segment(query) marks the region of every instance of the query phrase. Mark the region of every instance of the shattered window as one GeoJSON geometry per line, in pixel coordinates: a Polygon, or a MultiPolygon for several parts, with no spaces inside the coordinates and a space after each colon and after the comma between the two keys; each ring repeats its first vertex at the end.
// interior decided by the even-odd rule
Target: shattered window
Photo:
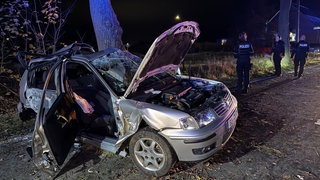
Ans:
{"type": "Polygon", "coordinates": [[[106,55],[92,61],[92,64],[97,68],[101,75],[111,88],[115,91],[117,95],[123,95],[125,91],[130,83],[134,74],[130,69],[130,68],[123,63],[123,62],[127,60],[107,57],[106,55]]]}
{"type": "MultiPolygon", "coordinates": [[[[27,99],[26,104],[32,108],[35,112],[38,112],[41,103],[42,93],[43,95],[43,90],[48,74],[53,64],[54,63],[43,62],[39,62],[41,63],[33,63],[28,73],[28,87],[26,90],[26,97],[27,99]]],[[[45,103],[45,107],[49,107],[57,97],[54,78],[52,78],[47,82],[49,83],[46,91],[46,95],[44,105],[45,103]]]]}
{"type": "MultiPolygon", "coordinates": [[[[30,69],[28,74],[28,78],[29,84],[28,82],[29,88],[34,88],[43,89],[45,82],[47,78],[48,73],[51,68],[53,64],[54,63],[50,63],[42,64],[34,63],[30,69]]],[[[52,81],[51,80],[48,88],[50,89],[54,86],[54,82],[52,81]]]]}

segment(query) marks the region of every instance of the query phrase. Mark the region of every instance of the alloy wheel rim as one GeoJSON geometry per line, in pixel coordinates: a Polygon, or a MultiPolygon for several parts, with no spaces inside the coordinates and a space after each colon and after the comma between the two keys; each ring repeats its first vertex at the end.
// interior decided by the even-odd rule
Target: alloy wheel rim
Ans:
{"type": "Polygon", "coordinates": [[[157,142],[152,139],[148,138],[141,138],[135,143],[134,150],[134,154],[136,159],[141,166],[146,169],[150,171],[156,171],[160,169],[164,166],[166,157],[162,148],[157,142]]]}

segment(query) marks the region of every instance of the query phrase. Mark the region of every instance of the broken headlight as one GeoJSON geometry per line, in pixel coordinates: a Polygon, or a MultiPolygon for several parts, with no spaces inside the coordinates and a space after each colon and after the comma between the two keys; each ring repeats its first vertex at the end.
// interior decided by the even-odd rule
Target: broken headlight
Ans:
{"type": "Polygon", "coordinates": [[[180,119],[180,124],[181,128],[186,129],[198,129],[199,127],[199,125],[198,124],[192,116],[191,116],[184,118],[180,119]]]}

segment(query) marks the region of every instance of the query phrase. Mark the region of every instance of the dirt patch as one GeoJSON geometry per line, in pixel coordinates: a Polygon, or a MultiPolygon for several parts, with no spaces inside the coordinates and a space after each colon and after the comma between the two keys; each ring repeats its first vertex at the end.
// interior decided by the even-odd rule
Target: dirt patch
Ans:
{"type": "MultiPolygon", "coordinates": [[[[178,163],[173,167],[168,175],[159,179],[320,179],[320,113],[319,109],[320,99],[320,66],[313,66],[305,69],[305,74],[302,79],[294,79],[291,73],[285,74],[281,77],[269,79],[265,81],[252,83],[249,94],[239,97],[239,117],[235,131],[232,137],[223,149],[206,161],[193,163],[178,163]]],[[[129,157],[124,158],[114,155],[102,152],[91,146],[85,146],[74,151],[75,156],[69,161],[56,178],[61,180],[74,179],[156,179],[151,177],[147,177],[136,168],[129,157]]],[[[53,179],[46,174],[38,171],[25,153],[25,147],[30,143],[32,126],[20,122],[22,131],[6,133],[1,129],[1,136],[6,135],[0,143],[0,174],[2,179],[53,179]]],[[[15,110],[1,115],[0,120],[1,125],[11,121],[19,124],[15,110]]]]}

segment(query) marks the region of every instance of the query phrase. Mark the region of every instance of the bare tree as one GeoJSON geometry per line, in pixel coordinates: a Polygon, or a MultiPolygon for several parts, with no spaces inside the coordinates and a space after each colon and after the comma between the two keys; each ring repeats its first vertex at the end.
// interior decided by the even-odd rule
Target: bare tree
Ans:
{"type": "Polygon", "coordinates": [[[76,1],[72,1],[71,4],[68,5],[66,9],[62,9],[61,5],[62,3],[61,1],[57,0],[49,0],[47,1],[46,1],[41,12],[45,15],[44,19],[48,21],[44,24],[49,24],[51,27],[50,31],[47,32],[49,37],[50,36],[52,40],[52,44],[51,46],[53,53],[54,51],[55,53],[57,44],[63,34],[62,29],[66,22],[67,17],[68,17],[72,10],[76,1]]]}
{"type": "Polygon", "coordinates": [[[120,49],[124,49],[124,46],[121,39],[122,37],[122,29],[118,21],[115,13],[112,7],[111,2],[110,0],[91,0],[89,1],[90,5],[90,12],[93,25],[96,37],[97,45],[98,45],[98,49],[101,50],[111,47],[115,47],[120,49]]]}
{"type": "Polygon", "coordinates": [[[5,59],[11,55],[12,55],[12,52],[16,50],[20,45],[19,46],[20,38],[25,35],[24,34],[23,27],[24,27],[22,22],[19,16],[20,11],[15,10],[20,7],[24,7],[22,6],[24,5],[18,2],[14,2],[7,0],[5,1],[1,1],[0,4],[0,36],[1,46],[0,50],[1,54],[1,59],[0,66],[2,67],[5,62],[5,59]]]}
{"type": "Polygon", "coordinates": [[[63,34],[62,29],[66,21],[66,19],[70,13],[76,1],[74,0],[65,5],[66,9],[62,9],[62,2],[59,0],[48,0],[44,1],[34,0],[26,1],[18,0],[14,1],[10,0],[5,0],[0,3],[0,13],[1,15],[0,20],[1,24],[0,27],[1,51],[2,62],[5,59],[4,50],[10,48],[14,48],[14,51],[24,50],[25,51],[47,54],[55,51],[58,42],[63,34]]]}
{"type": "Polygon", "coordinates": [[[284,63],[288,64],[289,62],[290,54],[290,50],[289,31],[289,14],[291,6],[292,0],[280,0],[280,9],[278,25],[279,33],[281,37],[282,37],[285,44],[285,52],[284,63]]]}
{"type": "Polygon", "coordinates": [[[30,9],[32,13],[29,15],[30,19],[25,19],[25,23],[34,36],[38,53],[44,53],[44,54],[48,53],[48,49],[50,49],[50,52],[55,52],[57,44],[63,34],[61,31],[75,3],[75,1],[68,5],[66,9],[63,10],[61,6],[62,2],[58,0],[48,0],[43,3],[43,5],[41,1],[33,0],[33,8],[30,9]]]}

